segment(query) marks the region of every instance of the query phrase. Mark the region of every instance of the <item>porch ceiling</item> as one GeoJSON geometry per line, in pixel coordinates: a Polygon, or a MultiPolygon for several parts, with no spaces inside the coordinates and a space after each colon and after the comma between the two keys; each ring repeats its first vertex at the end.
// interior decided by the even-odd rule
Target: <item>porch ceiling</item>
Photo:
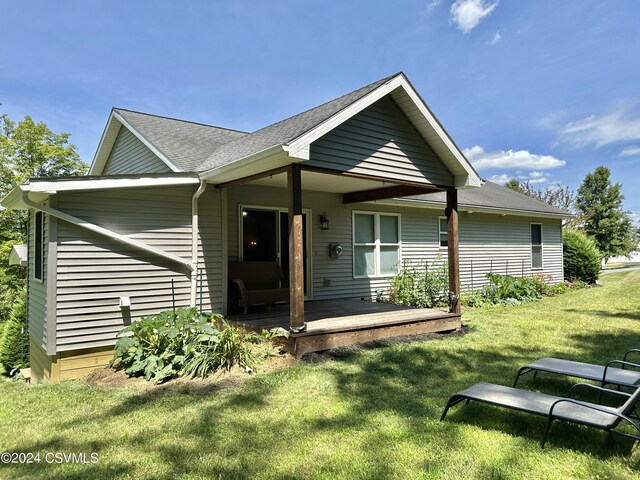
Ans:
{"type": "MultiPolygon", "coordinates": [[[[302,178],[302,189],[316,191],[334,193],[348,193],[369,190],[373,190],[396,185],[398,184],[390,181],[367,179],[343,175],[335,175],[312,171],[302,170],[301,174],[302,178]]],[[[287,174],[284,172],[247,182],[247,184],[276,187],[283,188],[287,188],[287,174]]]]}

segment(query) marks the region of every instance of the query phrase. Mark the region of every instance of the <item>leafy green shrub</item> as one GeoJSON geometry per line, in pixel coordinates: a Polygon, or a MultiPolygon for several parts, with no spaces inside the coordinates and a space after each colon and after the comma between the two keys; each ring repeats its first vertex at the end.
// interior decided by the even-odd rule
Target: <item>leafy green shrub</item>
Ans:
{"type": "Polygon", "coordinates": [[[567,286],[563,283],[555,284],[551,284],[552,276],[548,274],[536,274],[526,277],[531,280],[535,283],[536,290],[539,296],[555,296],[563,293],[567,290],[567,286]]]}
{"type": "Polygon", "coordinates": [[[471,294],[465,294],[461,295],[460,300],[461,304],[465,306],[474,308],[483,306],[487,304],[485,300],[479,292],[475,292],[471,294]]]}
{"type": "Polygon", "coordinates": [[[269,340],[277,335],[266,333],[260,334],[248,332],[228,325],[220,315],[209,313],[200,313],[194,308],[181,308],[174,311],[165,311],[155,316],[144,317],[121,330],[116,344],[114,356],[109,365],[124,369],[125,373],[130,376],[144,375],[145,379],[158,383],[177,376],[204,376],[221,369],[228,370],[236,364],[246,368],[254,368],[258,359],[254,352],[253,345],[263,340],[269,340]]]}
{"type": "Polygon", "coordinates": [[[408,261],[404,262],[400,272],[391,279],[389,301],[396,304],[415,307],[430,308],[439,305],[446,304],[448,293],[448,273],[447,266],[438,258],[429,265],[428,262],[415,265],[408,261]]]}
{"type": "Polygon", "coordinates": [[[587,283],[594,283],[598,278],[601,268],[602,253],[598,250],[594,239],[581,231],[572,229],[565,229],[563,235],[564,274],[566,278],[572,280],[577,279],[587,283]]]}
{"type": "Polygon", "coordinates": [[[27,368],[29,365],[29,339],[26,320],[26,304],[24,291],[14,304],[7,322],[3,326],[3,332],[0,339],[0,363],[9,374],[14,375],[21,368],[27,368]]]}
{"type": "Polygon", "coordinates": [[[486,302],[496,304],[505,304],[509,305],[536,300],[540,297],[538,290],[537,282],[530,278],[524,278],[507,275],[493,274],[489,273],[487,277],[490,281],[490,285],[485,285],[481,291],[482,296],[486,302]]]}

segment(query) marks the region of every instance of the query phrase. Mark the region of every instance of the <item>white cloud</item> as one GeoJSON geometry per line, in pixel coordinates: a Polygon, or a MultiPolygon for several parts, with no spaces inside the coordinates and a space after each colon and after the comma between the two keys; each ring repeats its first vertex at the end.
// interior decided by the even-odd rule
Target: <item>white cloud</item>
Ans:
{"type": "Polygon", "coordinates": [[[622,149],[619,154],[619,156],[640,156],[640,146],[632,145],[622,149]]]}
{"type": "Polygon", "coordinates": [[[577,148],[593,145],[599,147],[618,142],[640,140],[640,116],[631,112],[629,106],[623,105],[615,108],[603,115],[597,115],[593,114],[583,119],[568,123],[561,129],[560,136],[560,142],[569,144],[577,148]]]}
{"type": "Polygon", "coordinates": [[[475,27],[498,6],[499,1],[477,0],[457,0],[451,5],[450,12],[451,19],[463,33],[467,34],[475,27]]]}
{"type": "Polygon", "coordinates": [[[524,181],[528,181],[529,183],[534,184],[549,183],[551,177],[549,173],[545,172],[533,171],[526,175],[520,175],[518,178],[524,181]]]}
{"type": "Polygon", "coordinates": [[[487,168],[506,168],[534,170],[543,170],[556,168],[566,165],[565,161],[549,155],[541,155],[532,153],[526,150],[520,150],[516,151],[512,150],[505,151],[501,150],[489,153],[485,152],[483,148],[477,145],[471,148],[462,150],[469,161],[478,169],[487,168]]]}
{"type": "Polygon", "coordinates": [[[491,180],[489,181],[503,185],[508,181],[512,179],[514,177],[511,175],[509,175],[505,173],[497,175],[494,175],[488,179],[491,180]]]}
{"type": "Polygon", "coordinates": [[[428,3],[427,8],[427,10],[430,11],[434,8],[438,6],[441,2],[443,0],[432,0],[428,3]]]}
{"type": "Polygon", "coordinates": [[[494,35],[492,39],[487,42],[488,45],[492,46],[499,42],[501,40],[502,36],[499,30],[497,30],[494,35]]]}
{"type": "Polygon", "coordinates": [[[495,183],[503,184],[512,179],[515,179],[521,182],[527,181],[531,184],[551,184],[551,176],[548,172],[533,171],[525,173],[517,171],[515,175],[506,173],[497,174],[490,177],[489,180],[495,183]]]}

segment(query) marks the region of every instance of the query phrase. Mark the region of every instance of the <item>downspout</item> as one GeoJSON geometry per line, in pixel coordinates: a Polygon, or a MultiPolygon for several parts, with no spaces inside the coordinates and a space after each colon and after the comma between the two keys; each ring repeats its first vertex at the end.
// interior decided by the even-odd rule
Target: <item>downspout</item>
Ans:
{"type": "Polygon", "coordinates": [[[97,233],[105,236],[113,240],[153,254],[175,262],[193,271],[194,268],[190,262],[174,254],[146,244],[139,241],[79,218],[44,205],[35,202],[30,199],[28,190],[21,190],[21,199],[27,206],[80,227],[97,233]]]}
{"type": "Polygon", "coordinates": [[[201,179],[199,188],[197,189],[192,198],[192,247],[191,270],[191,280],[190,303],[191,308],[196,307],[197,303],[197,287],[198,265],[198,247],[199,225],[198,214],[199,198],[206,188],[206,181],[201,179]]]}

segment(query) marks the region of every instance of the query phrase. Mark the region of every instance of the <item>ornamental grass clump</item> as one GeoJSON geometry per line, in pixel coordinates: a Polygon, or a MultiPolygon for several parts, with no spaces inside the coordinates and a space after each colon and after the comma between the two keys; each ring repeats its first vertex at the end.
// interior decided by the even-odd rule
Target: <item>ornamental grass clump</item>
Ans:
{"type": "Polygon", "coordinates": [[[143,317],[120,331],[114,355],[109,365],[119,369],[123,369],[128,376],[141,376],[150,381],[160,383],[168,379],[180,376],[203,377],[220,370],[227,371],[236,365],[248,369],[253,369],[260,358],[254,351],[254,346],[277,335],[266,332],[260,334],[248,332],[229,325],[220,314],[198,312],[196,308],[181,308],[174,311],[168,310],[154,316],[143,317]]]}

